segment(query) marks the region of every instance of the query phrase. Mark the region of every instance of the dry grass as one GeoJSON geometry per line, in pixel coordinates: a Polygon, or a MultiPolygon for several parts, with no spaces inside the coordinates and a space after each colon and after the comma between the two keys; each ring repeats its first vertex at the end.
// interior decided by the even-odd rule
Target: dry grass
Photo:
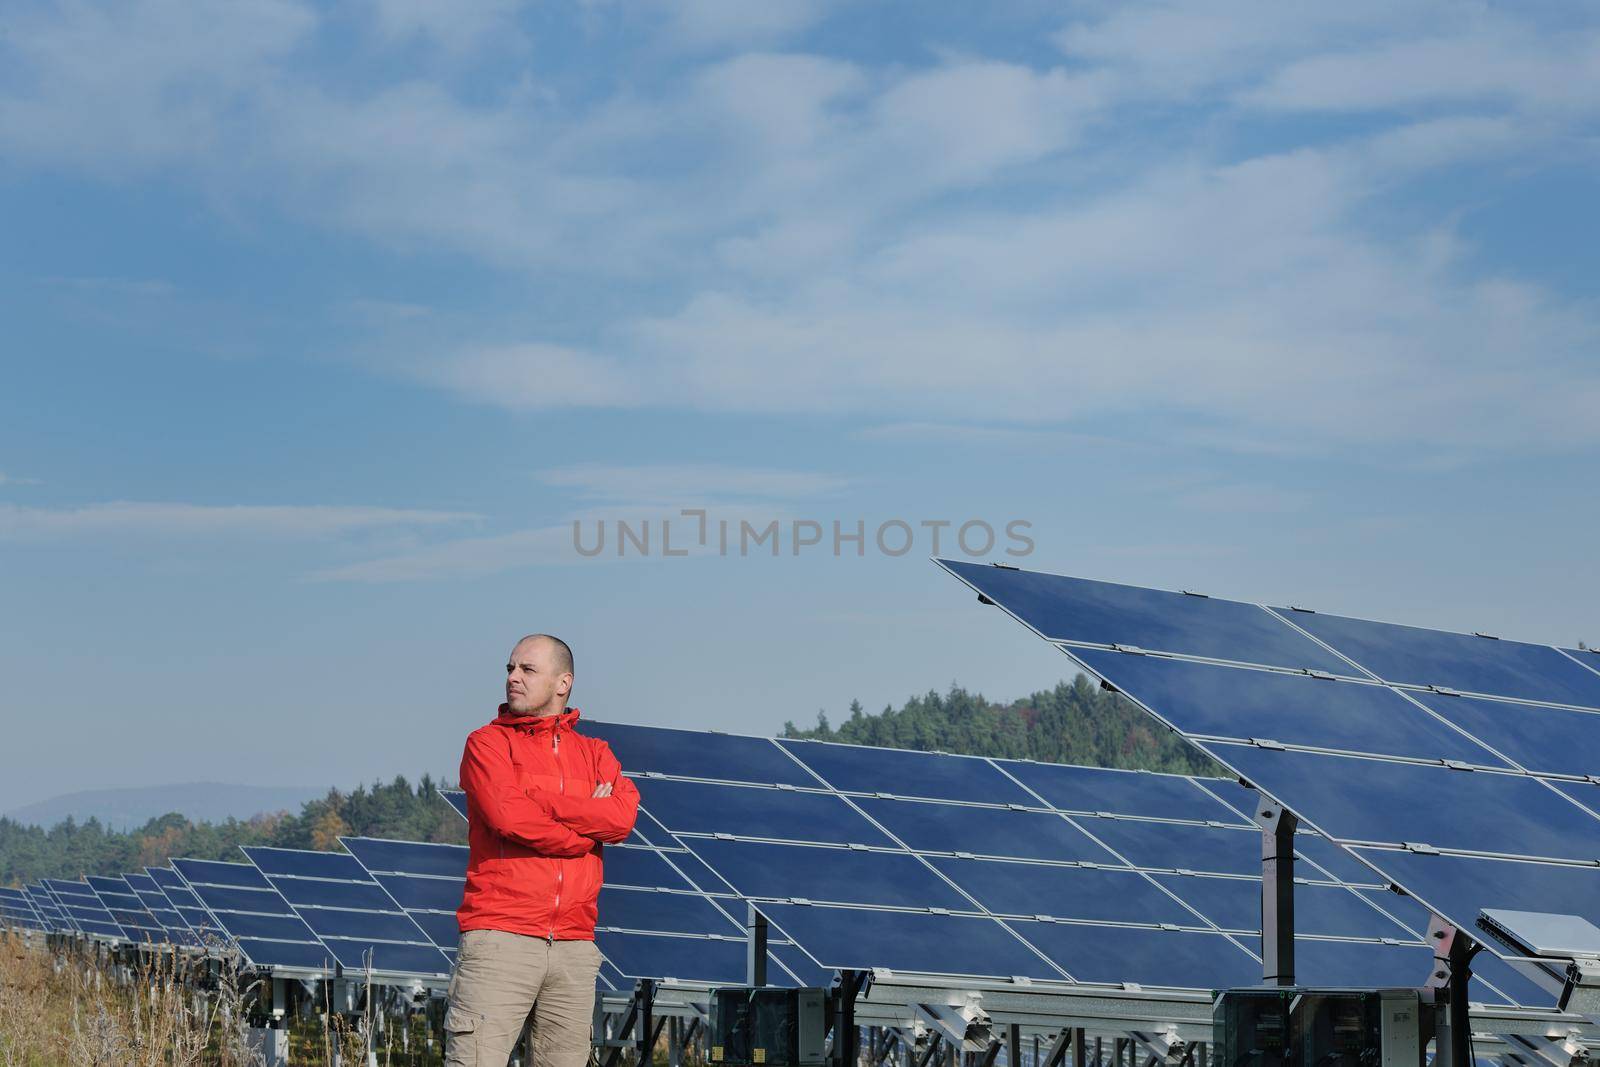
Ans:
{"type": "MultiPolygon", "coordinates": [[[[0,931],[0,1067],[256,1067],[262,1060],[247,1044],[247,1016],[251,991],[230,974],[209,978],[195,965],[172,953],[158,954],[137,970],[92,955],[49,951],[39,939],[29,940],[0,931]]],[[[440,1063],[442,1049],[429,1046],[423,1017],[388,1020],[380,1031],[369,1012],[349,1016],[325,1011],[291,1027],[291,1063],[361,1067],[373,1056],[383,1067],[429,1067],[440,1063]]]]}

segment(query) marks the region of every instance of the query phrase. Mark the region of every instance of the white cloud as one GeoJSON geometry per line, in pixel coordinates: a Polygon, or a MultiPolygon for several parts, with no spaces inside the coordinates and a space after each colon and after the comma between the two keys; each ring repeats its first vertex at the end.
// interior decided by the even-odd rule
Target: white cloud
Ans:
{"type": "Polygon", "coordinates": [[[495,535],[450,539],[412,550],[323,569],[308,575],[309,581],[381,583],[476,577],[539,566],[597,565],[712,556],[771,558],[774,544],[782,554],[792,552],[791,531],[795,515],[783,505],[721,504],[707,509],[706,516],[682,516],[676,503],[665,505],[653,498],[627,504],[614,504],[574,513],[560,523],[495,535]],[[629,538],[621,536],[619,523],[627,526],[629,538]],[[776,524],[776,532],[768,535],[768,527],[776,524]]]}
{"type": "Polygon", "coordinates": [[[409,552],[322,569],[310,575],[309,580],[323,582],[385,583],[454,577],[476,577],[529,566],[578,563],[586,560],[574,550],[572,527],[564,525],[538,528],[499,535],[449,540],[409,552]]]}
{"type": "Polygon", "coordinates": [[[459,354],[424,373],[437,382],[474,400],[518,410],[543,410],[576,407],[626,407],[645,403],[650,398],[638,378],[615,360],[560,346],[533,343],[472,350],[459,354]]]}
{"type": "Polygon", "coordinates": [[[615,501],[656,502],[689,505],[730,498],[789,498],[837,492],[852,485],[849,479],[813,472],[713,464],[676,464],[630,465],[583,464],[540,471],[537,477],[546,484],[578,490],[583,497],[615,501]]]}
{"type": "Polygon", "coordinates": [[[34,486],[42,484],[39,479],[9,475],[0,470],[0,486],[34,486]]]}
{"type": "Polygon", "coordinates": [[[242,536],[288,539],[332,537],[356,532],[389,528],[444,526],[478,520],[480,516],[460,512],[323,505],[295,506],[249,505],[208,505],[119,501],[73,508],[47,508],[0,505],[0,538],[29,539],[113,534],[189,537],[242,536]]]}
{"type": "MultiPolygon", "coordinates": [[[[366,80],[336,78],[307,60],[335,20],[291,0],[254,0],[208,20],[174,0],[136,0],[128,5],[27,6],[0,49],[14,74],[0,91],[0,145],[22,163],[182,173],[220,201],[266,197],[305,217],[409,251],[462,250],[538,282],[553,268],[564,277],[649,284],[649,296],[562,326],[562,339],[493,321],[422,351],[384,363],[474,401],[530,412],[589,407],[869,413],[882,422],[1061,421],[1137,410],[1199,420],[1238,440],[1429,441],[1468,447],[1587,447],[1599,433],[1583,407],[1600,387],[1589,359],[1600,322],[1581,301],[1481,268],[1447,210],[1418,199],[1388,203],[1421,180],[1580,154],[1598,91],[1593,30],[1546,26],[1512,9],[1424,5],[1122,4],[1085,8],[1056,35],[1061,61],[1038,63],[946,52],[894,64],[777,50],[829,13],[825,5],[695,3],[650,9],[684,41],[731,51],[619,87],[596,79],[584,93],[517,62],[491,67],[470,91],[408,73],[366,80]],[[1343,133],[1257,128],[1299,111],[1366,112],[1368,121],[1343,133]]],[[[366,46],[447,35],[454,8],[422,0],[372,0],[366,46]]],[[[471,8],[448,47],[491,58],[510,13],[497,1],[471,8]]],[[[616,5],[591,7],[597,37],[627,21],[616,5]]]]}
{"type": "Polygon", "coordinates": [[[675,43],[690,48],[746,47],[776,43],[809,28],[824,17],[832,4],[823,0],[764,0],[754,3],[744,0],[658,0],[654,5],[667,19],[667,36],[675,43]]]}
{"type": "Polygon", "coordinates": [[[386,44],[399,45],[425,40],[452,54],[459,54],[485,42],[491,36],[515,35],[515,16],[519,7],[518,0],[364,0],[378,34],[386,44]]]}

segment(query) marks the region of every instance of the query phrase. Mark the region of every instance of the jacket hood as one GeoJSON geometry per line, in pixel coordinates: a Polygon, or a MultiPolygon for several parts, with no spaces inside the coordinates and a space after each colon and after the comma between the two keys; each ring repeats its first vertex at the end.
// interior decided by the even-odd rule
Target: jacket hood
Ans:
{"type": "Polygon", "coordinates": [[[562,712],[555,715],[543,716],[520,716],[509,713],[508,705],[500,704],[497,716],[489,725],[518,730],[527,733],[537,733],[557,729],[572,730],[580,717],[580,710],[575,707],[568,707],[562,712]]]}

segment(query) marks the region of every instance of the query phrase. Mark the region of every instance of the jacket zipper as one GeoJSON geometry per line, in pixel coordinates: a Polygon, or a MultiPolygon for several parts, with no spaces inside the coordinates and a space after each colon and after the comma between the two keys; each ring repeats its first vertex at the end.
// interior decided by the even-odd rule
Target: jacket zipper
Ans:
{"type": "MultiPolygon", "coordinates": [[[[547,939],[547,944],[553,946],[555,928],[561,900],[561,892],[563,887],[565,859],[557,858],[557,885],[551,919],[551,926],[547,939]]],[[[558,793],[564,795],[565,780],[559,757],[559,748],[560,732],[558,727],[552,731],[552,752],[558,773],[558,793]]]]}

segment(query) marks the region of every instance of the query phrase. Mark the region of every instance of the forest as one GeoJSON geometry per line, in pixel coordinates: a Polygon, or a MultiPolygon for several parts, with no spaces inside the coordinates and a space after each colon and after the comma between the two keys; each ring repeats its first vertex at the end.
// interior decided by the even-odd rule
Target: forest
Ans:
{"type": "MultiPolygon", "coordinates": [[[[0,884],[16,885],[46,877],[73,878],[88,874],[116,874],[164,864],[173,856],[237,861],[239,845],[264,845],[299,849],[338,850],[342,834],[465,844],[466,824],[438,794],[451,785],[424,775],[414,783],[402,776],[346,792],[333,788],[295,813],[282,812],[217,823],[192,821],[173,812],[128,832],[111,832],[94,818],[81,822],[68,819],[47,830],[0,817],[0,884]]],[[[856,700],[836,727],[822,710],[811,728],[785,723],[782,736],[853,744],[1193,774],[1222,774],[1221,769],[1118,695],[1105,691],[1081,675],[1007,704],[994,703],[955,684],[942,694],[932,691],[869,715],[856,700]]]]}

